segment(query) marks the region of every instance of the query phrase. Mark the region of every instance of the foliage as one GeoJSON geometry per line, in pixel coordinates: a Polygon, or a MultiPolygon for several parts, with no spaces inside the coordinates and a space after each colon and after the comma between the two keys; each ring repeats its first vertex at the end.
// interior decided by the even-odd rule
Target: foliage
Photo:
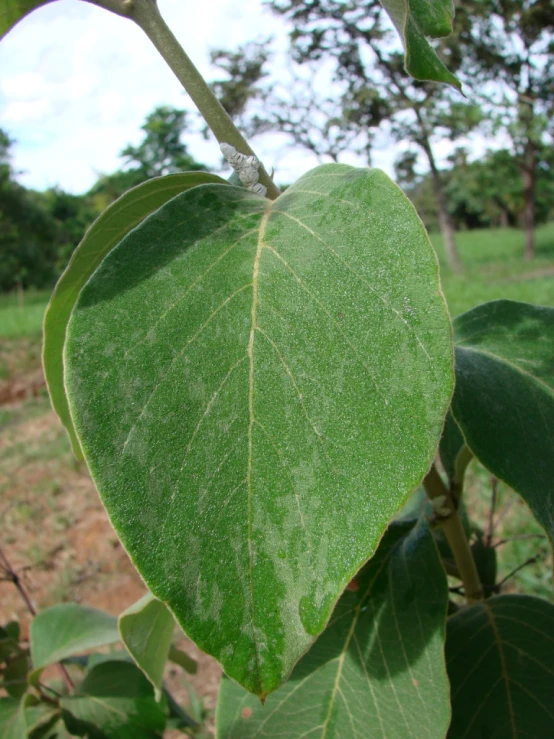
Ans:
{"type": "MultiPolygon", "coordinates": [[[[29,736],[35,739],[69,736],[114,737],[125,739],[161,737],[166,726],[179,729],[185,733],[195,731],[197,724],[174,700],[162,684],[162,672],[169,655],[174,622],[164,605],[147,596],[121,615],[118,628],[118,620],[100,611],[75,604],[59,604],[41,612],[31,621],[28,647],[21,639],[18,622],[11,622],[0,628],[0,686],[8,695],[0,698],[0,738],[5,739],[19,739],[29,736]],[[145,662],[136,653],[135,644],[144,645],[142,637],[147,632],[155,645],[161,637],[167,648],[157,651],[156,664],[145,662]],[[121,640],[128,651],[94,652],[89,650],[114,644],[121,640]],[[64,681],[54,678],[51,667],[57,664],[64,681]],[[157,618],[152,619],[151,609],[156,609],[157,618]]],[[[189,666],[195,669],[194,661],[185,655],[189,666]]]]}
{"type": "MultiPolygon", "coordinates": [[[[29,653],[5,627],[7,654],[3,677],[12,694],[0,702],[0,725],[5,736],[24,737],[55,725],[72,734],[114,738],[159,736],[170,719],[186,731],[193,721],[174,706],[161,681],[166,659],[186,660],[170,649],[171,617],[225,668],[217,719],[219,736],[322,736],[366,737],[369,724],[376,736],[549,736],[554,728],[547,702],[554,689],[550,660],[554,606],[546,600],[501,592],[491,537],[474,526],[464,493],[466,469],[474,458],[514,487],[552,541],[554,534],[552,449],[554,437],[553,309],[504,300],[477,306],[451,323],[440,286],[436,256],[411,203],[383,173],[334,163],[315,168],[281,193],[165,25],[153,0],[90,0],[134,20],[160,51],[198,106],[245,186],[202,180],[167,201],[164,176],[151,185],[161,200],[137,209],[137,189],[97,222],[98,242],[85,240],[69,271],[71,313],[53,301],[45,331],[59,369],[48,380],[87,463],[110,519],[153,595],[127,611],[116,626],[106,615],[71,604],[40,613],[31,625],[29,653]],[[43,684],[43,667],[83,649],[113,642],[119,635],[137,664],[110,655],[76,660],[87,672],[75,687],[63,664],[66,688],[43,684]],[[103,239],[103,227],[115,212],[116,235],[103,239]],[[442,467],[433,461],[439,447],[442,467]]],[[[421,81],[406,82],[401,65],[419,76],[450,81],[426,38],[449,31],[452,9],[450,2],[386,3],[405,45],[405,56],[391,49],[379,6],[323,2],[280,5],[297,20],[298,53],[306,58],[339,52],[337,71],[354,106],[364,102],[368,78],[362,47],[370,49],[383,70],[375,83],[394,117],[395,132],[409,131],[428,157],[448,257],[455,262],[442,181],[432,154],[432,130],[443,125],[453,138],[480,120],[480,111],[421,81]]],[[[180,139],[166,136],[165,124],[146,131],[145,148],[128,150],[144,173],[152,163],[150,141],[161,142],[178,159],[180,139]]],[[[454,71],[462,65],[462,49],[473,22],[466,11],[450,47],[454,71]]]]}

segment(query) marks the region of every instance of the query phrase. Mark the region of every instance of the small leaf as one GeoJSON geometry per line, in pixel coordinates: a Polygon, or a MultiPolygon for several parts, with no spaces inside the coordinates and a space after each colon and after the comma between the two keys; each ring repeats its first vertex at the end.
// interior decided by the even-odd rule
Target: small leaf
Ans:
{"type": "Polygon", "coordinates": [[[55,288],[45,313],[44,323],[43,366],[52,404],[70,438],[75,456],[82,458],[80,449],[68,408],[63,379],[63,350],[68,321],[80,291],[106,255],[124,236],[153,212],[180,193],[198,185],[208,183],[226,183],[224,179],[212,174],[201,172],[185,172],[152,179],[128,191],[104,211],[91,226],[74,252],[68,265],[55,288]]]}
{"type": "Polygon", "coordinates": [[[0,39],[6,35],[24,16],[36,9],[54,0],[0,0],[0,39]]]}
{"type": "Polygon", "coordinates": [[[440,459],[449,480],[453,480],[456,473],[456,460],[465,443],[463,435],[449,408],[446,418],[439,446],[440,459]]]}
{"type": "Polygon", "coordinates": [[[538,598],[520,595],[502,595],[461,610],[448,619],[446,650],[447,666],[451,684],[453,717],[448,738],[455,739],[485,737],[549,737],[553,735],[554,718],[552,703],[554,692],[554,605],[538,598]]]}
{"type": "Polygon", "coordinates": [[[160,700],[164,667],[167,661],[175,623],[172,615],[164,604],[151,595],[147,594],[121,614],[118,620],[118,626],[121,640],[134,661],[154,687],[156,700],[160,700]]]}
{"type": "Polygon", "coordinates": [[[60,704],[64,712],[64,720],[70,733],[80,736],[105,737],[112,739],[152,739],[161,735],[165,727],[166,715],[166,704],[156,702],[152,686],[137,667],[133,664],[119,661],[101,663],[92,669],[74,695],[62,698],[60,704]]]}
{"type": "Polygon", "coordinates": [[[505,482],[522,496],[554,543],[554,310],[504,299],[481,305],[454,320],[456,351],[456,387],[452,405],[453,413],[472,452],[491,473],[505,482]]]}
{"type": "Polygon", "coordinates": [[[439,0],[434,2],[430,0],[379,0],[391,19],[401,38],[405,49],[405,66],[407,73],[416,79],[447,83],[461,91],[461,84],[457,78],[449,72],[425,37],[435,38],[449,35],[452,30],[452,20],[454,16],[454,6],[452,0],[439,0]]]}
{"type": "Polygon", "coordinates": [[[326,630],[296,667],[287,683],[267,699],[265,706],[225,676],[220,689],[216,719],[218,739],[248,739],[256,737],[297,739],[308,736],[318,739],[334,736],[352,739],[386,739],[390,737],[443,739],[450,721],[449,688],[443,653],[448,595],[446,578],[428,525],[423,520],[410,532],[410,526],[393,524],[385,536],[375,556],[356,577],[355,586],[347,589],[338,604],[326,630]]]}
{"type": "Polygon", "coordinates": [[[8,694],[14,698],[19,699],[24,695],[27,690],[27,675],[31,668],[28,653],[22,652],[15,658],[9,661],[4,673],[3,686],[8,694]]]}
{"type": "Polygon", "coordinates": [[[65,354],[65,378],[72,415],[90,470],[113,524],[152,593],[169,606],[185,632],[203,649],[221,661],[227,673],[262,697],[276,688],[324,627],[343,588],[375,550],[387,524],[423,478],[435,453],[453,385],[451,329],[439,283],[436,257],[412,205],[387,176],[378,171],[329,164],[309,172],[273,202],[229,185],[203,185],[174,198],[128,235],[106,258],[82,291],[69,323],[65,354]]]}
{"type": "Polygon", "coordinates": [[[27,734],[23,711],[21,702],[13,698],[6,698],[0,697],[0,739],[26,739],[27,734]]]}
{"type": "Polygon", "coordinates": [[[168,658],[172,662],[178,665],[190,674],[195,674],[197,671],[197,662],[187,654],[173,645],[171,645],[168,658]]]}
{"type": "Polygon", "coordinates": [[[89,649],[114,643],[120,640],[116,619],[101,611],[76,604],[70,603],[56,605],[39,613],[31,622],[30,633],[31,656],[34,669],[38,670],[46,666],[89,649]]]}

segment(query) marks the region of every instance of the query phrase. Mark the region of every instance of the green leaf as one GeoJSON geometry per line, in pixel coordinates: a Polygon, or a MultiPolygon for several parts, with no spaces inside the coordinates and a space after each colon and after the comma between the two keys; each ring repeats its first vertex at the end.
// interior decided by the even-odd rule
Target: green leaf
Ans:
{"type": "Polygon", "coordinates": [[[92,669],[74,695],[62,698],[60,704],[64,712],[64,720],[69,732],[78,736],[105,737],[112,739],[152,739],[161,735],[165,727],[166,715],[165,703],[156,701],[152,686],[135,665],[119,661],[101,663],[92,669]]]}
{"type": "Polygon", "coordinates": [[[175,664],[177,664],[190,674],[195,674],[197,671],[197,662],[186,653],[173,645],[171,645],[169,652],[168,659],[175,664]]]}
{"type": "Polygon", "coordinates": [[[446,418],[439,446],[440,461],[450,481],[455,478],[456,470],[456,460],[465,443],[464,437],[450,410],[449,408],[446,418]]]}
{"type": "Polygon", "coordinates": [[[524,498],[539,522],[554,541],[554,310],[504,299],[484,304],[456,318],[454,322],[456,350],[456,388],[452,405],[454,415],[472,452],[495,476],[504,481],[524,498]]]}
{"type": "Polygon", "coordinates": [[[552,737],[554,722],[552,698],[554,694],[554,605],[538,598],[520,595],[502,595],[461,610],[448,620],[446,650],[447,666],[451,684],[453,720],[448,735],[449,739],[488,737],[552,737]]]}
{"type": "Polygon", "coordinates": [[[224,677],[220,690],[216,719],[218,739],[248,739],[252,737],[299,739],[308,735],[314,739],[333,736],[351,739],[386,739],[390,737],[443,739],[450,721],[449,688],[443,653],[448,595],[446,578],[431,534],[423,519],[406,537],[406,526],[393,525],[386,534],[375,556],[356,578],[339,602],[328,627],[305,657],[298,663],[287,683],[267,699],[265,706],[229,679],[224,677]]]}
{"type": "Polygon", "coordinates": [[[426,37],[436,38],[449,35],[452,30],[452,22],[454,15],[454,5],[452,0],[379,0],[391,19],[402,40],[405,52],[405,66],[407,73],[416,79],[447,83],[461,91],[461,83],[455,76],[451,74],[439,58],[426,37]]]}
{"type": "Polygon", "coordinates": [[[156,700],[160,700],[164,667],[167,662],[175,623],[172,615],[165,605],[151,595],[147,594],[121,614],[118,621],[118,626],[121,640],[129,653],[155,689],[156,700]]]}
{"type": "Polygon", "coordinates": [[[152,213],[178,194],[200,184],[211,183],[226,183],[224,179],[212,174],[201,172],[186,172],[153,179],[128,191],[104,211],[91,226],[74,252],[68,265],[57,284],[45,313],[44,324],[43,365],[52,405],[69,435],[75,456],[83,458],[80,449],[68,408],[63,379],[63,350],[68,321],[80,291],[106,255],[122,238],[152,213]]]}
{"type": "Polygon", "coordinates": [[[39,669],[86,650],[120,641],[116,619],[101,611],[76,604],[69,603],[56,605],[39,613],[32,621],[30,627],[30,642],[32,663],[35,670],[39,669]]]}
{"type": "Polygon", "coordinates": [[[27,675],[31,668],[28,653],[22,652],[15,658],[10,660],[4,672],[3,686],[8,694],[14,698],[19,699],[24,695],[27,690],[27,675]]]}
{"type": "Polygon", "coordinates": [[[0,39],[6,35],[24,16],[36,9],[54,0],[0,0],[0,39]]]}
{"type": "Polygon", "coordinates": [[[81,293],[68,328],[64,370],[71,411],[90,470],[114,526],[152,593],[169,606],[186,633],[204,650],[216,657],[229,675],[261,697],[277,688],[323,628],[344,586],[373,553],[386,526],[425,474],[435,453],[452,388],[451,328],[439,284],[436,258],[413,206],[383,172],[329,164],[310,172],[273,202],[233,186],[205,185],[182,194],[157,211],[112,251],[81,293]]]}
{"type": "Polygon", "coordinates": [[[26,739],[27,734],[23,711],[21,702],[13,698],[6,698],[0,697],[0,739],[26,739]]]}

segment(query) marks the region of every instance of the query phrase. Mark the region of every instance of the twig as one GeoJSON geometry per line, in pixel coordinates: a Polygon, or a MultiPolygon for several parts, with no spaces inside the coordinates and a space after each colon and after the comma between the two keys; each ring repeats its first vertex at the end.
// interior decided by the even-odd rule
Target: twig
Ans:
{"type": "MultiPolygon", "coordinates": [[[[11,581],[18,591],[24,602],[28,610],[33,617],[38,614],[17,572],[13,569],[1,548],[0,553],[1,567],[6,574],[6,580],[11,581]]],[[[67,688],[70,691],[74,689],[73,683],[66,668],[62,663],[58,663],[58,667],[61,673],[67,688]]]]}
{"type": "Polygon", "coordinates": [[[529,565],[534,564],[538,561],[538,557],[536,556],[530,558],[510,572],[506,577],[494,587],[499,591],[503,584],[512,577],[525,567],[529,565]]]}

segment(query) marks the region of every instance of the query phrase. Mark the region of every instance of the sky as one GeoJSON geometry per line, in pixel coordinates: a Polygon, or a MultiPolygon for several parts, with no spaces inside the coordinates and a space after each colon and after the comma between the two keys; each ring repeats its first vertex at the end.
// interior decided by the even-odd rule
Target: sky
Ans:
{"type": "MultiPolygon", "coordinates": [[[[118,154],[129,143],[139,143],[141,136],[140,127],[148,114],[159,104],[192,109],[192,105],[179,83],[141,30],[131,22],[81,0],[58,0],[35,11],[21,21],[0,44],[0,124],[15,141],[12,163],[21,184],[38,189],[59,186],[68,192],[81,193],[90,188],[100,174],[110,173],[122,166],[118,154]]],[[[261,0],[209,0],[203,3],[184,0],[157,0],[166,21],[205,78],[212,79],[218,74],[209,65],[209,50],[215,48],[234,48],[249,40],[275,39],[275,48],[284,52],[287,45],[287,30],[283,22],[263,7],[261,0]]],[[[253,142],[254,148],[268,170],[275,169],[277,182],[289,183],[318,162],[314,156],[285,146],[282,138],[270,135],[253,142]]],[[[216,168],[222,160],[215,139],[207,141],[197,136],[186,139],[194,158],[216,168]]],[[[392,164],[398,150],[385,139],[378,142],[373,154],[373,164],[392,174],[392,164]]],[[[439,160],[448,148],[439,146],[439,160]]]]}

